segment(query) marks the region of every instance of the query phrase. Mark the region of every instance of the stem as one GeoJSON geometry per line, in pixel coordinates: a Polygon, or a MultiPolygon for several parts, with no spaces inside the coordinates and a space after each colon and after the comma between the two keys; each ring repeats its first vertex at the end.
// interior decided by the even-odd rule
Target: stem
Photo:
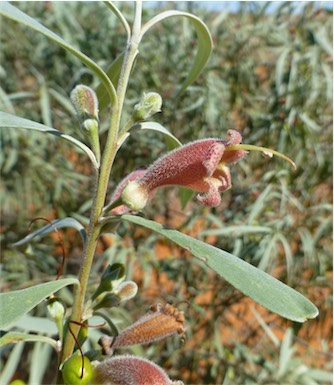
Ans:
{"type": "MultiPolygon", "coordinates": [[[[97,243],[101,228],[99,220],[102,213],[107,191],[108,183],[113,163],[118,149],[117,142],[122,110],[129,79],[134,61],[138,53],[138,44],[141,25],[141,17],[142,9],[141,2],[136,2],[134,21],[131,39],[126,49],[120,78],[117,89],[117,98],[118,102],[113,105],[111,120],[107,141],[103,153],[100,171],[96,175],[95,185],[96,189],[92,206],[87,239],[84,250],[83,261],[79,274],[80,286],[75,289],[73,307],[70,319],[74,321],[72,331],[74,336],[77,336],[80,326],[76,325],[75,322],[83,322],[82,317],[86,291],[97,243]]],[[[75,341],[71,333],[67,333],[61,357],[61,362],[64,362],[72,353],[75,345],[75,341]]]]}

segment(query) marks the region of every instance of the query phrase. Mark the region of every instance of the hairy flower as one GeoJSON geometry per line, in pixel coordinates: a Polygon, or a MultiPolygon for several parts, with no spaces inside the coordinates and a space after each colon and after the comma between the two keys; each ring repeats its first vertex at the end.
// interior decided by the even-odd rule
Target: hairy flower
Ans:
{"type": "Polygon", "coordinates": [[[163,186],[174,185],[183,186],[199,192],[196,199],[207,206],[213,207],[218,206],[221,200],[220,193],[227,190],[231,187],[231,179],[228,164],[233,163],[241,159],[247,154],[243,149],[229,149],[229,147],[241,144],[241,135],[236,131],[230,129],[227,133],[230,139],[226,140],[212,138],[195,141],[168,153],[160,158],[150,166],[141,178],[129,182],[124,189],[121,196],[123,201],[129,209],[136,211],[143,209],[149,201],[149,197],[154,193],[156,189],[163,186]]]}
{"type": "Polygon", "coordinates": [[[128,355],[127,355],[110,358],[97,366],[94,371],[93,383],[96,384],[125,385],[183,385],[183,382],[179,381],[171,381],[163,369],[154,363],[146,359],[128,355]]]}
{"type": "Polygon", "coordinates": [[[158,304],[151,307],[149,311],[141,317],[133,324],[124,330],[116,337],[102,336],[99,342],[106,354],[111,355],[116,348],[129,346],[139,344],[146,344],[166,338],[176,333],[177,333],[183,336],[185,332],[185,320],[183,312],[169,304],[158,304]]]}

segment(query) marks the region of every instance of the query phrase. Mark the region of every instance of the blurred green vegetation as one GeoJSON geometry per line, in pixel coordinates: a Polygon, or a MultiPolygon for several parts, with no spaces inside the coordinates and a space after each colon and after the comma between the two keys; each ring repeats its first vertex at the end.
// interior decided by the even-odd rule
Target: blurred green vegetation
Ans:
{"type": "MultiPolygon", "coordinates": [[[[266,159],[254,153],[233,168],[233,188],[224,194],[222,205],[212,211],[190,202],[183,212],[177,202],[177,190],[170,189],[160,192],[146,212],[147,216],[181,229],[227,250],[273,274],[310,298],[320,309],[320,318],[299,326],[274,318],[266,325],[245,319],[248,333],[237,332],[229,342],[222,337],[221,324],[229,331],[240,316],[240,309],[234,314],[235,306],[244,304],[244,298],[223,281],[211,273],[203,274],[203,267],[181,251],[144,231],[139,233],[123,225],[115,236],[107,236],[102,239],[93,279],[97,282],[101,267],[109,261],[127,261],[129,276],[133,275],[142,286],[133,307],[127,306],[127,321],[141,314],[153,301],[187,301],[188,340],[182,348],[177,340],[137,350],[165,367],[171,376],[195,384],[330,384],[332,334],[332,94],[332,12],[318,7],[313,3],[283,2],[273,13],[265,14],[265,3],[253,3],[252,8],[245,1],[237,14],[210,12],[200,8],[195,2],[183,5],[206,22],[213,37],[215,49],[206,69],[197,82],[176,99],[175,91],[186,75],[196,48],[196,36],[189,22],[178,19],[165,21],[144,37],[127,95],[126,114],[130,114],[143,92],[158,91],[163,97],[163,112],[154,118],[184,143],[203,137],[224,137],[227,130],[233,128],[241,132],[245,142],[277,149],[293,159],[299,168],[295,172],[279,159],[266,159]],[[278,342],[269,332],[280,327],[286,337],[278,342]],[[210,295],[209,300],[200,301],[202,293],[210,295]]],[[[28,249],[12,250],[9,245],[26,234],[29,221],[40,216],[48,218],[72,216],[82,220],[88,215],[92,189],[91,170],[83,155],[68,145],[38,133],[1,130],[1,147],[0,160],[2,181],[0,191],[3,289],[23,287],[33,280],[43,280],[56,274],[61,253],[55,246],[56,238],[31,245],[28,249]]],[[[46,124],[83,139],[69,100],[70,91],[80,82],[96,88],[98,82],[81,63],[37,33],[6,19],[1,19],[0,109],[46,124]]],[[[120,24],[101,2],[20,2],[15,5],[51,29],[106,68],[124,48],[126,39],[120,24]]],[[[137,167],[148,165],[165,150],[165,145],[156,134],[141,132],[131,136],[119,153],[110,181],[110,193],[122,176],[137,167]]],[[[80,238],[68,231],[63,233],[67,256],[67,272],[76,274],[80,261],[80,238]]],[[[101,115],[102,126],[101,143],[105,140],[108,110],[101,115]]],[[[144,7],[144,22],[157,13],[158,9],[144,7]]],[[[121,3],[121,9],[131,21],[132,9],[129,3],[121,3]]],[[[29,372],[29,354],[19,372],[26,378],[29,372]]]]}

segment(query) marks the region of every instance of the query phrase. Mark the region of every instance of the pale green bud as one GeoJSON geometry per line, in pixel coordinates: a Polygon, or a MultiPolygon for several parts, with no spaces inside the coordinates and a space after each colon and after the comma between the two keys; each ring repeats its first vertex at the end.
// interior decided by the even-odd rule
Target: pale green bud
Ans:
{"type": "Polygon", "coordinates": [[[135,282],[131,281],[124,281],[118,286],[117,290],[117,294],[119,297],[121,301],[127,301],[135,297],[138,291],[138,286],[135,282]]]}
{"type": "Polygon", "coordinates": [[[77,85],[72,91],[70,97],[72,103],[75,109],[79,119],[82,123],[88,119],[94,119],[98,121],[98,100],[96,95],[94,91],[90,87],[83,85],[77,85]]]}
{"type": "Polygon", "coordinates": [[[95,93],[91,88],[84,85],[77,85],[71,93],[70,97],[73,105],[77,113],[79,120],[81,124],[81,128],[85,131],[85,134],[94,153],[99,164],[101,155],[100,152],[99,134],[98,105],[98,101],[97,97],[95,93]]]}
{"type": "Polygon", "coordinates": [[[65,309],[61,301],[54,297],[55,298],[50,298],[47,307],[48,314],[51,319],[57,321],[59,321],[63,319],[65,313],[65,309]]]}
{"type": "Polygon", "coordinates": [[[120,284],[125,278],[125,269],[124,265],[119,263],[115,263],[115,264],[107,266],[101,278],[99,286],[97,288],[92,296],[92,300],[96,299],[98,296],[104,292],[108,292],[112,291],[117,288],[120,284]]]}
{"type": "Polygon", "coordinates": [[[149,199],[149,194],[146,190],[146,189],[141,186],[138,181],[134,180],[136,181],[130,181],[126,186],[123,191],[121,195],[121,197],[126,206],[131,210],[135,211],[139,211],[143,209],[146,205],[149,199]]]}
{"type": "Polygon", "coordinates": [[[135,121],[142,121],[147,119],[153,115],[161,111],[162,101],[162,100],[161,96],[157,93],[153,92],[148,92],[150,93],[145,93],[139,103],[135,105],[134,110],[133,117],[135,121]]]}
{"type": "Polygon", "coordinates": [[[59,334],[60,338],[62,338],[63,332],[63,320],[65,313],[65,308],[62,302],[57,298],[53,295],[48,299],[48,301],[47,310],[49,318],[53,320],[55,323],[57,327],[59,334]]]}

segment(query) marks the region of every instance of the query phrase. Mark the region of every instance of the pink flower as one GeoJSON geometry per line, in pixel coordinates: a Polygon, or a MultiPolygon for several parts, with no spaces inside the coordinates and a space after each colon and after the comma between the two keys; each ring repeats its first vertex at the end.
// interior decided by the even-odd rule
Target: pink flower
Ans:
{"type": "Polygon", "coordinates": [[[246,155],[246,151],[240,149],[228,150],[229,146],[239,145],[242,139],[240,134],[236,131],[230,129],[228,132],[229,140],[225,140],[212,138],[200,140],[192,142],[166,154],[153,163],[140,178],[130,181],[123,190],[121,197],[123,201],[129,209],[136,211],[142,210],[146,205],[150,198],[157,188],[170,185],[184,186],[198,192],[197,200],[207,206],[214,207],[220,204],[221,198],[220,193],[227,190],[231,187],[231,181],[230,172],[227,164],[233,163],[241,159],[246,155]]]}
{"type": "Polygon", "coordinates": [[[107,360],[97,366],[94,371],[94,384],[129,385],[183,385],[183,382],[179,381],[171,381],[163,369],[154,363],[146,359],[128,355],[118,356],[107,360]]]}
{"type": "Polygon", "coordinates": [[[168,303],[164,305],[161,304],[153,305],[148,312],[141,317],[133,324],[121,332],[118,336],[112,337],[105,335],[100,338],[99,343],[103,348],[104,353],[112,356],[114,349],[121,347],[125,347],[138,344],[146,344],[166,338],[176,333],[184,337],[185,329],[184,323],[185,323],[184,313],[168,303]]]}

